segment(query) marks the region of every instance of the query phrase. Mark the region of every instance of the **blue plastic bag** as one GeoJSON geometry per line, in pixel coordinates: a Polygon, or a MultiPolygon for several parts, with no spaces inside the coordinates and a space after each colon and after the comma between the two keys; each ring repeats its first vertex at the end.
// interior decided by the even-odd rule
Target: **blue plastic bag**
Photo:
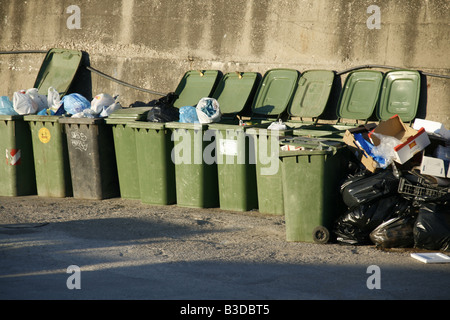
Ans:
{"type": "Polygon", "coordinates": [[[0,115],[18,115],[18,114],[14,109],[13,104],[10,100],[8,96],[1,96],[0,99],[0,115]]]}
{"type": "Polygon", "coordinates": [[[199,123],[197,112],[196,108],[192,106],[184,106],[179,109],[179,122],[188,123],[199,123]]]}
{"type": "Polygon", "coordinates": [[[80,94],[76,93],[72,93],[63,97],[61,101],[63,107],[66,112],[72,115],[82,112],[83,112],[84,109],[87,109],[91,107],[91,103],[85,97],[80,94]]]}

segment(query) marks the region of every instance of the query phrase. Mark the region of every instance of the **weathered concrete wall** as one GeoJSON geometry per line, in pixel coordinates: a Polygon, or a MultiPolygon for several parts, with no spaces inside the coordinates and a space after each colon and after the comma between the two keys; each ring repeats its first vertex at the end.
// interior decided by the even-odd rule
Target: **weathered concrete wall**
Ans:
{"type": "MultiPolygon", "coordinates": [[[[235,71],[258,71],[262,74],[270,68],[281,67],[295,68],[300,71],[323,68],[339,71],[359,65],[376,64],[416,69],[432,73],[450,75],[450,2],[446,0],[266,0],[250,1],[246,0],[113,0],[105,1],[83,0],[0,0],[0,50],[47,50],[54,47],[81,49],[89,53],[91,66],[112,76],[141,87],[161,92],[173,91],[184,73],[191,69],[218,69],[224,72],[235,71]],[[76,22],[74,12],[66,11],[71,4],[80,8],[79,29],[70,29],[71,23],[76,22]],[[373,20],[375,12],[367,9],[373,4],[380,8],[379,20],[373,20]],[[379,29],[368,27],[379,21],[379,29]]],[[[11,95],[14,91],[31,87],[43,58],[41,54],[0,55],[0,95],[11,95]]],[[[427,77],[427,119],[441,121],[450,129],[450,79],[427,77]]],[[[113,82],[92,74],[93,94],[107,92],[121,95],[122,104],[127,105],[137,100],[148,101],[157,97],[113,82]]]]}

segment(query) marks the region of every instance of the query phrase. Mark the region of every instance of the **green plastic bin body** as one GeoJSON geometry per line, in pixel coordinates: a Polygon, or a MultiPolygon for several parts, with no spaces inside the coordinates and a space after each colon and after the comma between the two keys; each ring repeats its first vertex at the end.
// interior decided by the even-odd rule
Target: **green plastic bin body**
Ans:
{"type": "Polygon", "coordinates": [[[156,123],[141,121],[136,121],[128,126],[134,131],[136,147],[137,165],[139,176],[138,180],[139,185],[141,202],[146,204],[161,205],[168,205],[176,203],[177,199],[176,196],[175,165],[171,158],[171,153],[173,149],[173,143],[171,135],[171,130],[166,128],[164,123],[156,123]]]}
{"type": "Polygon", "coordinates": [[[27,115],[23,119],[28,122],[30,127],[32,139],[37,192],[38,196],[47,197],[68,197],[72,196],[72,185],[65,128],[59,122],[60,116],[49,116],[27,115]]]}
{"type": "Polygon", "coordinates": [[[100,118],[61,118],[59,122],[65,126],[70,164],[70,168],[74,199],[103,199],[116,197],[120,195],[117,173],[116,159],[112,133],[112,128],[105,123],[104,119],[100,118]]]}
{"type": "Polygon", "coordinates": [[[118,177],[121,198],[128,199],[140,199],[141,195],[139,181],[139,175],[136,145],[135,130],[129,126],[136,121],[143,120],[145,119],[150,108],[151,107],[136,107],[134,108],[124,108],[118,110],[105,119],[106,123],[112,127],[118,177]]]}
{"type": "Polygon", "coordinates": [[[0,196],[15,196],[32,195],[36,194],[36,180],[35,175],[33,151],[30,128],[27,122],[23,122],[23,116],[17,115],[0,115],[0,150],[6,153],[6,160],[0,162],[0,196]]]}
{"type": "Polygon", "coordinates": [[[211,143],[214,143],[212,135],[208,138],[205,133],[208,129],[208,125],[195,123],[189,123],[169,122],[164,126],[172,130],[173,149],[172,154],[172,160],[174,164],[175,170],[176,191],[177,205],[184,207],[206,208],[219,206],[217,165],[212,157],[212,151],[208,153],[211,148],[211,143]],[[209,156],[204,157],[204,154],[209,156]]]}
{"type": "MultiPolygon", "coordinates": [[[[250,128],[266,128],[281,114],[285,111],[291,101],[298,79],[299,74],[297,70],[289,69],[272,69],[267,71],[259,84],[251,106],[252,116],[247,125],[240,125],[239,121],[227,121],[211,124],[210,129],[216,131],[216,149],[218,157],[217,163],[220,200],[220,208],[224,210],[237,211],[245,211],[257,209],[260,201],[258,194],[265,198],[264,187],[264,182],[260,193],[258,184],[256,168],[258,160],[258,152],[256,148],[259,144],[258,136],[250,128]]],[[[262,197],[261,202],[265,202],[262,197]]]]}
{"type": "Polygon", "coordinates": [[[314,146],[311,150],[285,151],[280,152],[286,231],[286,241],[293,241],[327,243],[330,239],[334,220],[345,211],[340,195],[340,183],[347,171],[346,166],[347,152],[344,145],[335,150],[314,150],[314,146]]]}

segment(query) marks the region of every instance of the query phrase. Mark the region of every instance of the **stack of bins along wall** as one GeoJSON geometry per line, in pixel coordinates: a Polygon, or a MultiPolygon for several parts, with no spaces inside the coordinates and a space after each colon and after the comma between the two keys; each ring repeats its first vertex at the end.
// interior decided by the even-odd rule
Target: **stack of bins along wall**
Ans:
{"type": "Polygon", "coordinates": [[[291,69],[271,69],[266,72],[257,89],[251,108],[252,113],[249,121],[240,122],[236,121],[227,121],[211,124],[210,129],[216,131],[216,142],[218,174],[219,180],[220,208],[224,210],[245,211],[258,208],[258,197],[256,167],[258,153],[257,149],[259,142],[255,131],[249,130],[256,127],[266,128],[283,113],[291,101],[297,83],[299,71],[291,69]]]}
{"type": "Polygon", "coordinates": [[[324,140],[320,142],[314,139],[298,137],[298,140],[291,140],[288,144],[305,147],[305,150],[287,151],[280,151],[280,155],[282,175],[286,232],[286,241],[292,241],[313,242],[324,243],[328,242],[332,236],[332,227],[335,220],[345,210],[339,192],[341,183],[347,173],[347,149],[344,143],[324,140]]]}
{"type": "MultiPolygon", "coordinates": [[[[203,150],[208,145],[208,141],[204,141],[203,137],[208,128],[207,124],[191,123],[169,122],[165,124],[166,133],[171,136],[174,143],[172,160],[174,163],[175,169],[176,191],[177,205],[187,207],[195,207],[199,208],[214,207],[218,207],[217,167],[215,163],[205,162],[203,156],[203,150]]],[[[211,96],[222,76],[221,72],[217,70],[204,70],[200,71],[187,71],[174,92],[180,97],[173,103],[176,108],[180,108],[184,106],[195,106],[201,98],[211,96]]]]}
{"type": "Polygon", "coordinates": [[[136,145],[135,130],[129,126],[137,120],[142,120],[147,117],[147,114],[151,107],[135,107],[133,108],[124,108],[118,110],[105,119],[106,123],[112,127],[113,136],[116,159],[118,177],[120,193],[121,198],[128,199],[140,199],[141,195],[139,181],[139,175],[136,145]]]}
{"type": "MultiPolygon", "coordinates": [[[[136,121],[129,125],[135,136],[136,150],[137,167],[139,174],[139,179],[135,183],[139,183],[141,202],[146,204],[161,205],[167,205],[176,203],[175,165],[171,158],[171,154],[173,149],[173,143],[171,135],[171,130],[166,128],[164,123],[157,123],[142,121],[136,121]]],[[[200,206],[205,204],[197,203],[200,206]]]]}
{"type": "Polygon", "coordinates": [[[30,128],[28,124],[23,121],[23,116],[19,115],[0,115],[0,150],[6,153],[6,161],[0,161],[0,196],[15,196],[32,195],[36,194],[36,183],[33,152],[30,128]]]}
{"type": "Polygon", "coordinates": [[[112,130],[105,122],[102,118],[68,118],[60,118],[60,123],[65,126],[67,137],[67,141],[74,198],[81,199],[102,199],[116,197],[120,195],[112,130]]]}
{"type": "Polygon", "coordinates": [[[72,196],[72,185],[65,128],[59,121],[62,117],[56,116],[25,115],[23,120],[28,122],[31,131],[33,150],[37,192],[38,196],[47,197],[67,197],[72,196]]]}

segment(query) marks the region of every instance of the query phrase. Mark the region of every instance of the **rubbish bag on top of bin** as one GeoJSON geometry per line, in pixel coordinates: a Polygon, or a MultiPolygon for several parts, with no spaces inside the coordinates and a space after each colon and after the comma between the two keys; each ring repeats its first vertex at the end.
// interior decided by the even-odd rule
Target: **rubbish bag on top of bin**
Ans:
{"type": "Polygon", "coordinates": [[[196,106],[196,110],[198,118],[200,123],[206,123],[219,122],[221,119],[221,114],[219,104],[217,100],[213,98],[203,97],[205,98],[200,99],[200,100],[196,106]]]}
{"type": "Polygon", "coordinates": [[[350,244],[371,244],[370,235],[371,232],[382,223],[393,217],[399,216],[407,210],[409,206],[409,202],[397,194],[385,196],[370,202],[364,203],[352,209],[348,210],[345,214],[338,218],[335,224],[334,231],[339,242],[350,244]]]}
{"type": "Polygon", "coordinates": [[[154,100],[149,102],[148,106],[153,107],[149,111],[147,115],[147,121],[151,122],[166,123],[164,122],[179,121],[179,109],[173,106],[173,104],[179,96],[175,93],[172,92],[159,99],[154,100]]]}
{"type": "Polygon", "coordinates": [[[78,113],[83,112],[84,109],[87,109],[91,107],[91,103],[84,97],[80,94],[76,93],[72,93],[63,97],[61,100],[62,105],[64,106],[64,110],[69,114],[73,115],[78,113]]]}
{"type": "Polygon", "coordinates": [[[184,106],[179,109],[179,122],[184,123],[199,123],[199,121],[197,113],[196,108],[192,106],[184,106]]]}
{"type": "Polygon", "coordinates": [[[36,103],[32,99],[25,91],[18,91],[13,93],[13,105],[14,109],[17,113],[21,115],[36,114],[38,107],[36,103]]]}
{"type": "Polygon", "coordinates": [[[10,100],[8,96],[1,96],[0,99],[0,115],[18,115],[18,114],[14,109],[13,104],[10,100]]]}

